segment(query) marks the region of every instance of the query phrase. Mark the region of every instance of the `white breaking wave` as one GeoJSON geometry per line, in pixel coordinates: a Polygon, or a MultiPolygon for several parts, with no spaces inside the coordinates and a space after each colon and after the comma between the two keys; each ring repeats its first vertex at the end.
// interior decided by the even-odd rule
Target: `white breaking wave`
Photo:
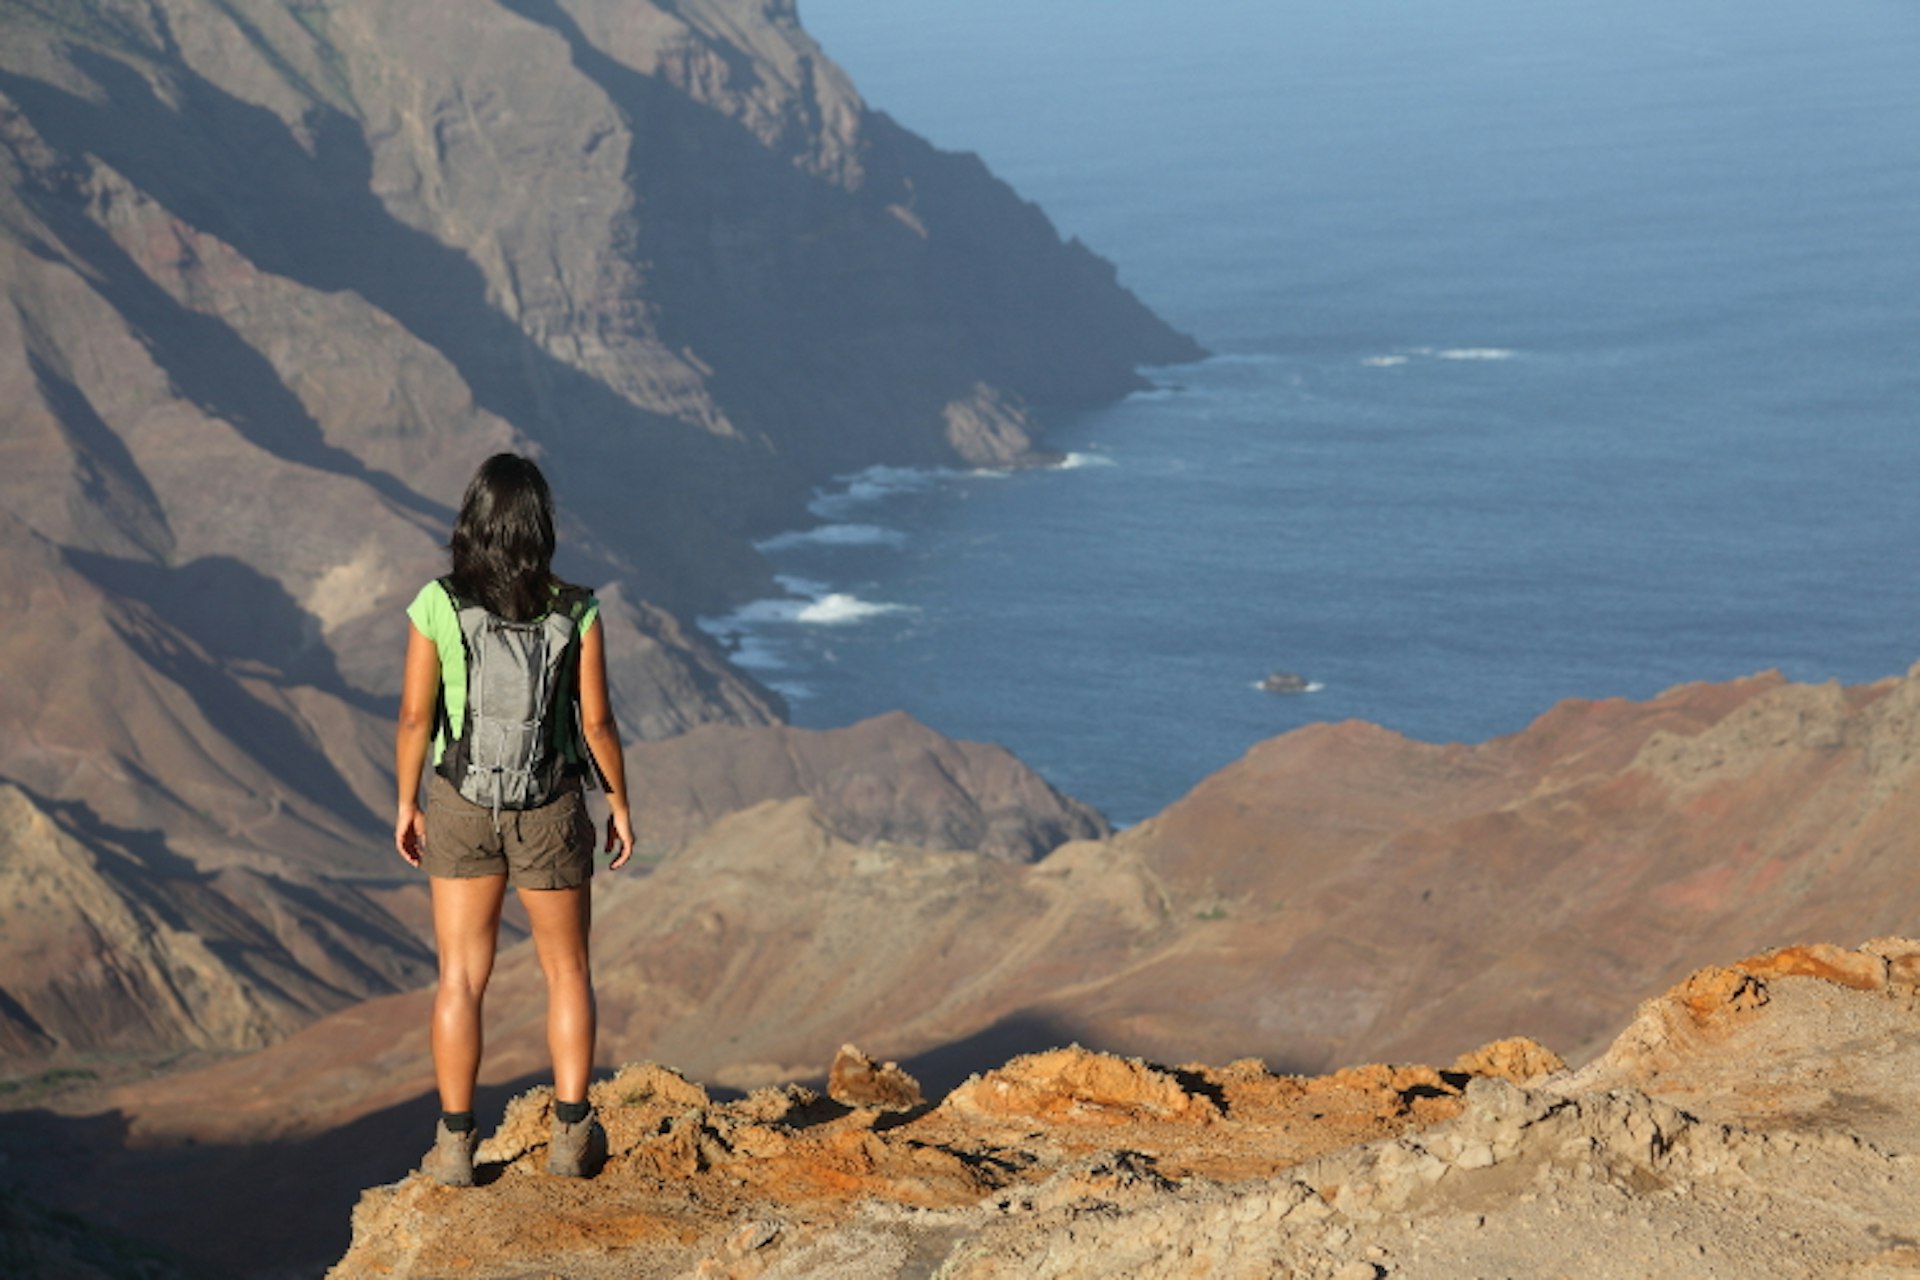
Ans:
{"type": "Polygon", "coordinates": [[[877,465],[856,473],[835,477],[840,489],[818,491],[808,505],[809,512],[823,520],[841,521],[855,510],[903,493],[923,492],[937,485],[972,473],[943,468],[911,468],[877,465]]]}
{"type": "Polygon", "coordinates": [[[1058,470],[1070,470],[1101,467],[1113,467],[1119,464],[1108,455],[1098,453],[1074,451],[1067,454],[1052,468],[1058,470]]]}
{"type": "Polygon", "coordinates": [[[759,638],[735,631],[731,633],[722,633],[717,638],[729,643],[729,658],[736,666],[753,671],[776,671],[785,669],[788,664],[777,647],[759,638]]]}
{"type": "Polygon", "coordinates": [[[721,644],[733,665],[757,672],[769,672],[787,669],[788,664],[782,647],[747,629],[753,619],[745,616],[754,608],[750,605],[721,618],[698,618],[696,623],[700,630],[721,644]]]}
{"type": "Polygon", "coordinates": [[[832,588],[826,583],[792,574],[775,575],[775,582],[790,595],[802,597],[817,597],[826,593],[832,588]]]}
{"type": "Polygon", "coordinates": [[[810,700],[818,696],[815,689],[803,683],[790,681],[775,681],[767,683],[767,687],[780,694],[790,702],[797,702],[810,700]]]}
{"type": "Polygon", "coordinates": [[[763,552],[772,552],[807,546],[831,546],[836,547],[870,545],[901,547],[906,541],[906,535],[900,531],[872,524],[850,523],[830,523],[803,530],[785,532],[755,543],[755,548],[763,552]]]}
{"type": "Polygon", "coordinates": [[[1511,360],[1519,354],[1515,349],[1496,347],[1474,347],[1440,348],[1422,346],[1404,349],[1400,352],[1363,357],[1360,362],[1364,366],[1379,368],[1399,367],[1408,364],[1412,358],[1458,361],[1474,361],[1483,362],[1511,360]]]}
{"type": "Polygon", "coordinates": [[[910,611],[910,606],[865,601],[847,593],[833,592],[808,603],[797,612],[796,620],[802,623],[818,625],[844,625],[883,615],[910,611]]]}
{"type": "Polygon", "coordinates": [[[831,590],[826,584],[790,575],[778,575],[775,580],[789,595],[748,602],[724,617],[698,620],[700,628],[734,649],[738,664],[772,670],[784,666],[779,649],[751,634],[751,628],[788,625],[846,625],[882,615],[914,611],[912,606],[863,600],[852,594],[831,590]]]}
{"type": "Polygon", "coordinates": [[[1218,353],[1210,356],[1200,362],[1201,366],[1212,365],[1263,365],[1277,363],[1282,358],[1274,353],[1218,353]]]}

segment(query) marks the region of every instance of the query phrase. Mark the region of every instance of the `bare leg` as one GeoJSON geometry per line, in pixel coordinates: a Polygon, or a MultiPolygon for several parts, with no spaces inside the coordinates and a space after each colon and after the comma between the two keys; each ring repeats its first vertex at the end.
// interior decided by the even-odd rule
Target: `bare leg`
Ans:
{"type": "Polygon", "coordinates": [[[435,934],[439,960],[439,980],[435,996],[431,1039],[436,1078],[443,1112],[471,1111],[482,1050],[482,1002],[495,957],[501,909],[505,891],[505,875],[469,878],[432,878],[431,883],[435,934]]]}
{"type": "Polygon", "coordinates": [[[589,965],[589,937],[591,921],[590,885],[570,889],[518,890],[519,898],[529,917],[537,953],[548,986],[548,1036],[554,1071],[556,1101],[574,1102],[585,1101],[595,1049],[596,1015],[589,965]]]}

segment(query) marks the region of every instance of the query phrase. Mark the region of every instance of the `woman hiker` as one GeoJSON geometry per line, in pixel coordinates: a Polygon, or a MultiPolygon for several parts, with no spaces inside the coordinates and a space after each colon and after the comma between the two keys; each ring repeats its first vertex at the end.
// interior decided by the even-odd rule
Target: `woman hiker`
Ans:
{"type": "Polygon", "coordinates": [[[551,492],[535,463],[514,454],[498,454],[482,464],[466,490],[450,539],[451,573],[424,586],[407,610],[411,622],[396,740],[398,796],[394,843],[402,859],[429,872],[439,972],[430,1039],[442,1112],[423,1170],[444,1184],[470,1186],[477,1140],[473,1102],[482,1049],[482,1001],[494,961],[505,891],[512,886],[528,916],[548,992],[548,1040],[555,1078],[548,1170],[559,1175],[590,1176],[605,1158],[606,1140],[586,1101],[597,1026],[589,965],[590,889],[596,834],[582,794],[590,770],[602,781],[610,810],[605,841],[613,870],[626,864],[634,846],[622,750],[608,695],[603,637],[594,596],[553,576],[555,537],[551,492]],[[418,790],[430,749],[434,773],[423,813],[418,790]]]}

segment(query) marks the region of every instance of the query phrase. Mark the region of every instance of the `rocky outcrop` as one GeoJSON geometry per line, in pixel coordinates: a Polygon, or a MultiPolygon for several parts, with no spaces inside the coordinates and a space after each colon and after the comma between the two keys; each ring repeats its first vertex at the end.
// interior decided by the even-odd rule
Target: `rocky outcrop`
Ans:
{"type": "MultiPolygon", "coordinates": [[[[615,1154],[588,1196],[573,1195],[538,1170],[548,1095],[538,1090],[510,1104],[499,1132],[481,1147],[482,1187],[468,1192],[436,1187],[420,1175],[366,1192],[354,1214],[355,1241],[331,1277],[469,1275],[796,1277],[811,1275],[1015,1277],[1307,1276],[1330,1280],[1501,1275],[1909,1275],[1920,1259],[1899,1225],[1920,1215],[1919,1023],[1907,984],[1847,982],[1847,973],[1920,963],[1920,943],[1883,939],[1862,952],[1778,953],[1733,967],[1775,994],[1766,1003],[1724,1001],[1699,1019],[1707,974],[1652,1002],[1620,1045],[1583,1073],[1560,1071],[1519,1084],[1501,1074],[1374,1066],[1318,1078],[1273,1076],[1257,1063],[1171,1069],[1074,1049],[1019,1059],[894,1124],[791,1085],[720,1105],[673,1073],[651,1065],[628,1068],[594,1090],[615,1154]],[[1672,1011],[1691,1027],[1656,1072],[1644,1070],[1650,1026],[1672,1011]],[[1823,1105],[1782,1104],[1781,1083],[1795,1081],[1823,1105]]],[[[1513,1043],[1477,1058],[1547,1062],[1547,1049],[1513,1043]]]]}
{"type": "Polygon", "coordinates": [[[870,1108],[892,1112],[911,1111],[923,1105],[925,1100],[920,1084],[893,1062],[877,1063],[852,1045],[843,1045],[828,1071],[826,1090],[828,1097],[837,1103],[855,1109],[870,1108]]]}

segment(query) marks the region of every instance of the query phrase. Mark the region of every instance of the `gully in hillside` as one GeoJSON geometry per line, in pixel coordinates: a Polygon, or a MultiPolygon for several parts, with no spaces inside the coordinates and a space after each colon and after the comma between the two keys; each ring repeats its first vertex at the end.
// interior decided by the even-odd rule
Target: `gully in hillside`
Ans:
{"type": "Polygon", "coordinates": [[[623,757],[608,692],[597,600],[553,576],[554,526],[551,491],[530,460],[501,453],[484,462],[467,489],[450,539],[452,572],[421,589],[408,611],[411,624],[396,742],[398,793],[395,844],[402,859],[429,872],[440,971],[430,1035],[442,1113],[423,1169],[445,1184],[471,1186],[477,1134],[472,1107],[482,1047],[482,1002],[494,961],[505,890],[513,886],[528,916],[548,989],[548,1036],[556,1086],[548,1170],[567,1176],[589,1176],[605,1158],[605,1135],[586,1102],[597,1027],[589,964],[590,884],[596,841],[582,792],[589,777],[603,785],[610,809],[605,846],[618,870],[634,847],[623,757]],[[418,792],[430,749],[434,771],[424,812],[418,792]]]}

